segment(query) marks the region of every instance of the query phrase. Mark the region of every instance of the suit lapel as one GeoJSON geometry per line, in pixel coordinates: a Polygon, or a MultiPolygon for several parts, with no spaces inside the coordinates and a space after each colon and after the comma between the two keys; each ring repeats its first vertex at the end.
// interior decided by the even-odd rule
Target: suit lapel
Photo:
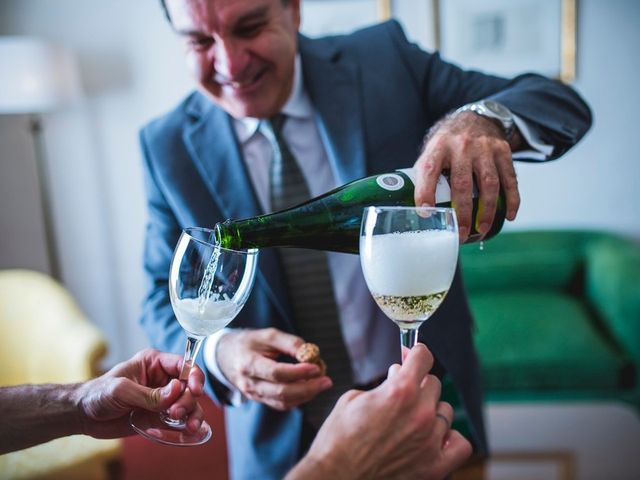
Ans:
{"type": "Polygon", "coordinates": [[[323,140],[328,148],[327,152],[333,168],[338,175],[337,182],[341,184],[363,177],[366,173],[361,91],[358,85],[359,70],[357,66],[341,58],[340,52],[334,45],[322,40],[314,41],[299,35],[299,42],[305,86],[318,115],[319,125],[323,140]]]}
{"type": "Polygon", "coordinates": [[[189,128],[185,130],[184,139],[196,166],[209,190],[225,217],[237,219],[253,216],[259,214],[256,198],[238,147],[230,118],[221,110],[212,107],[201,117],[200,121],[195,123],[189,128]]]}
{"type": "MultiPolygon", "coordinates": [[[[184,142],[208,190],[225,218],[238,219],[250,217],[260,214],[258,203],[245,163],[242,158],[230,117],[201,95],[197,95],[189,111],[197,120],[184,131],[184,142]]],[[[280,314],[291,328],[290,309],[278,257],[273,249],[262,249],[259,254],[259,266],[257,280],[267,292],[280,314]]]]}

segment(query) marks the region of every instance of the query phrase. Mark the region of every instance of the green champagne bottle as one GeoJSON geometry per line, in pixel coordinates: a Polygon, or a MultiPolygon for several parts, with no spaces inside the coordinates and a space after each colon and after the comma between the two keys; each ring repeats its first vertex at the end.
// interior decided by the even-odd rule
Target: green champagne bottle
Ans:
{"type": "MultiPolygon", "coordinates": [[[[217,239],[222,247],[236,249],[274,247],[294,247],[350,253],[358,253],[360,228],[363,209],[368,206],[414,206],[415,172],[410,168],[364,178],[356,180],[303,203],[285,210],[241,220],[229,220],[215,225],[217,239]]],[[[440,175],[436,190],[436,205],[442,207],[451,207],[450,187],[446,176],[440,175]]],[[[492,227],[484,238],[486,240],[496,235],[502,228],[506,213],[504,197],[501,193],[498,199],[496,212],[492,227]]],[[[474,186],[472,222],[472,230],[466,243],[470,243],[480,240],[481,236],[476,229],[476,220],[478,213],[478,199],[477,190],[474,186]]]]}

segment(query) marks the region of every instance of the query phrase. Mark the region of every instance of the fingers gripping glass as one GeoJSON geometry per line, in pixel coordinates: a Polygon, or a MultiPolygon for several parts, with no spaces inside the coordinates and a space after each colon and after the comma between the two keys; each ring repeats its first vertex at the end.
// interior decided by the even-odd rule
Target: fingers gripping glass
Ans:
{"type": "MultiPolygon", "coordinates": [[[[234,319],[246,302],[253,284],[257,263],[258,251],[254,249],[243,251],[225,249],[216,244],[214,231],[201,228],[189,228],[184,230],[174,251],[169,274],[169,290],[172,308],[178,321],[187,334],[187,342],[183,363],[179,378],[186,387],[188,377],[204,338],[223,328],[234,319]]],[[[212,435],[210,426],[204,421],[197,432],[187,431],[185,419],[173,419],[165,411],[159,414],[142,410],[134,410],[131,415],[131,424],[136,431],[145,437],[160,443],[185,446],[199,445],[207,441],[212,435]]]]}
{"type": "Polygon", "coordinates": [[[455,211],[449,208],[427,207],[369,207],[364,210],[360,239],[360,259],[366,283],[375,301],[387,316],[400,327],[402,345],[411,348],[416,344],[420,325],[434,313],[443,301],[451,285],[456,268],[458,253],[458,230],[455,211]]]}

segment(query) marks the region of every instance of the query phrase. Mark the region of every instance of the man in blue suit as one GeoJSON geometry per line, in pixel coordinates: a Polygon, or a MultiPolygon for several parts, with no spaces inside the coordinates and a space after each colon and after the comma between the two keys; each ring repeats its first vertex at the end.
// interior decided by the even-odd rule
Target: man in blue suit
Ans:
{"type": "MultiPolygon", "coordinates": [[[[299,34],[300,0],[167,0],[162,3],[173,29],[184,40],[187,64],[199,88],[171,112],[147,125],[141,132],[150,220],[147,229],[145,264],[150,286],[141,323],[157,348],[179,352],[185,339],[169,305],[167,279],[172,252],[183,226],[211,226],[228,218],[244,218],[272,210],[270,167],[274,152],[270,119],[283,114],[286,119],[281,133],[297,161],[311,196],[360,177],[415,166],[417,205],[435,203],[435,182],[443,169],[448,169],[463,242],[472,231],[471,216],[474,177],[480,194],[481,213],[475,228],[485,234],[492,223],[499,191],[504,191],[509,221],[515,218],[520,201],[512,159],[519,158],[532,161],[558,158],[579,140],[589,128],[592,119],[588,107],[571,88],[531,73],[510,80],[461,69],[408,43],[398,23],[391,21],[348,35],[311,40],[299,34]]],[[[367,388],[380,382],[390,364],[400,359],[396,328],[374,305],[362,278],[357,256],[328,255],[332,288],[349,365],[329,365],[328,377],[313,365],[286,361],[307,338],[301,338],[293,291],[278,250],[262,250],[256,284],[250,298],[230,329],[206,340],[204,355],[209,391],[224,405],[232,478],[281,478],[305,452],[318,426],[310,423],[306,408],[323,395],[340,393],[346,386],[333,381],[342,370],[349,372],[352,386],[367,388]]],[[[478,365],[472,341],[472,320],[458,273],[446,300],[420,331],[420,340],[428,345],[437,360],[435,373],[451,377],[461,400],[476,453],[486,454],[478,365]]]]}

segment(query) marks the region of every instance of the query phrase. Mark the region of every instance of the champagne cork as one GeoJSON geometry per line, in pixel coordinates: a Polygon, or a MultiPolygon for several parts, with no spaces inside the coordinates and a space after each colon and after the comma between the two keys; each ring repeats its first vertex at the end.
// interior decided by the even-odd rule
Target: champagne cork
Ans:
{"type": "Polygon", "coordinates": [[[296,360],[301,363],[311,363],[317,365],[320,369],[321,375],[326,375],[326,364],[322,359],[320,355],[320,351],[319,347],[315,344],[311,343],[303,343],[298,349],[296,353],[296,360]]]}

